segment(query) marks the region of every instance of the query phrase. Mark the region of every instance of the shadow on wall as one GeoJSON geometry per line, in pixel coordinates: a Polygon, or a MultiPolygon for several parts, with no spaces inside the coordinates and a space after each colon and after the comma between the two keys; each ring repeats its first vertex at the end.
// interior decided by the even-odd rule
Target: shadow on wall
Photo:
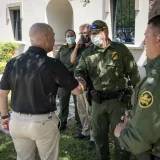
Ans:
{"type": "Polygon", "coordinates": [[[69,29],[73,29],[73,10],[71,5],[69,1],[67,0],[51,0],[48,4],[46,8],[46,12],[48,24],[51,25],[55,33],[55,36],[56,44],[61,44],[65,42],[65,31],[69,29]]]}

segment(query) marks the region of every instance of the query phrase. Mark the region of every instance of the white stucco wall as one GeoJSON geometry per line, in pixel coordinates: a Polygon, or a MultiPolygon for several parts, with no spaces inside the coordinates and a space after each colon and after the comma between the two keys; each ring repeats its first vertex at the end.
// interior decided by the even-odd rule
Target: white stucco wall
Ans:
{"type": "Polygon", "coordinates": [[[149,0],[139,0],[139,10],[136,11],[135,27],[135,44],[137,45],[141,44],[144,39],[144,34],[147,24],[148,20],[149,4],[149,0]]]}
{"type": "Polygon", "coordinates": [[[0,18],[1,24],[0,22],[1,27],[0,32],[0,41],[14,41],[14,39],[12,27],[11,20],[7,21],[9,22],[7,24],[6,17],[6,8],[7,4],[18,2],[22,2],[23,5],[22,10],[23,14],[22,25],[22,41],[26,44],[25,46],[25,50],[30,44],[30,42],[28,34],[29,29],[33,23],[40,22],[44,22],[45,18],[44,10],[45,10],[46,5],[44,0],[0,0],[0,18]]]}
{"type": "MultiPolygon", "coordinates": [[[[33,23],[40,22],[45,22],[49,24],[53,27],[56,34],[56,41],[59,45],[59,43],[64,43],[65,39],[64,37],[64,33],[67,29],[71,28],[75,30],[77,34],[77,38],[78,40],[79,27],[81,24],[86,23],[91,23],[95,20],[96,20],[100,19],[105,21],[108,25],[110,32],[110,37],[112,37],[111,28],[111,18],[110,12],[107,13],[105,12],[107,3],[109,7],[109,4],[110,6],[109,0],[93,0],[85,6],[84,7],[84,3],[79,0],[70,1],[68,0],[0,0],[0,16],[1,24],[0,37],[0,41],[14,41],[14,39],[11,21],[6,22],[6,10],[7,4],[18,2],[22,2],[23,5],[22,10],[23,14],[22,25],[22,42],[26,44],[24,50],[26,50],[30,44],[28,33],[30,27],[33,23]]],[[[23,49],[23,47],[21,47],[21,52],[23,49]]]]}
{"type": "Polygon", "coordinates": [[[80,2],[80,0],[73,0],[75,1],[70,1],[71,4],[73,9],[74,21],[74,31],[75,29],[76,33],[79,33],[79,26],[82,24],[87,23],[91,24],[94,20],[101,20],[105,21],[108,25],[110,32],[110,37],[112,37],[111,26],[111,17],[110,13],[106,13],[105,10],[107,4],[106,1],[108,1],[108,5],[110,5],[109,0],[94,0],[90,1],[90,3],[85,4],[84,2],[80,2]]]}
{"type": "Polygon", "coordinates": [[[50,0],[50,1],[47,6],[46,11],[46,23],[47,23],[52,26],[53,30],[54,28],[56,43],[61,44],[65,42],[65,34],[66,30],[71,29],[73,29],[73,12],[71,4],[67,1],[69,0],[50,0]]]}
{"type": "MultiPolygon", "coordinates": [[[[6,8],[7,4],[17,2],[22,2],[23,4],[22,10],[23,14],[22,25],[22,40],[24,44],[25,42],[25,47],[21,46],[20,49],[20,53],[28,48],[30,44],[28,33],[29,29],[31,25],[37,22],[44,22],[49,24],[53,27],[56,34],[56,42],[57,44],[65,42],[64,34],[66,30],[70,28],[74,29],[77,34],[77,39],[78,41],[79,26],[84,23],[91,23],[95,20],[99,19],[105,21],[109,28],[109,37],[112,38],[111,19],[110,4],[110,0],[90,0],[90,3],[86,4],[80,0],[0,0],[0,41],[14,41],[13,33],[12,29],[11,20],[7,24],[6,13],[6,8]]],[[[136,9],[135,32],[135,45],[127,45],[133,54],[135,58],[138,63],[140,71],[142,78],[145,74],[143,66],[146,59],[145,55],[145,51],[144,47],[140,47],[142,44],[144,37],[144,32],[147,25],[148,17],[149,4],[149,0],[135,0],[140,3],[136,9]]]]}

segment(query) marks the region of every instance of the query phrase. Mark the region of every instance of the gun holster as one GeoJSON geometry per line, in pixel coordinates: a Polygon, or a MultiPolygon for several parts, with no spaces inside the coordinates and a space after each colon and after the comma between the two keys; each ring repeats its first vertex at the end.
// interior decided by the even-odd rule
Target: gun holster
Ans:
{"type": "Polygon", "coordinates": [[[56,109],[57,111],[55,98],[52,92],[51,94],[50,92],[49,97],[49,102],[53,105],[54,111],[56,111],[56,109]]]}
{"type": "Polygon", "coordinates": [[[103,102],[102,98],[101,93],[94,90],[93,90],[89,93],[91,93],[92,99],[93,101],[99,104],[102,104],[102,100],[103,102]]]}
{"type": "Polygon", "coordinates": [[[131,100],[132,93],[132,89],[131,88],[127,88],[122,92],[120,93],[118,98],[120,101],[127,102],[131,100]]]}
{"type": "Polygon", "coordinates": [[[116,91],[112,92],[106,91],[100,91],[92,90],[91,92],[92,100],[99,104],[102,104],[103,100],[117,99],[121,101],[126,101],[127,103],[130,99],[130,96],[128,96],[125,94],[125,90],[116,91]]]}
{"type": "Polygon", "coordinates": [[[86,94],[86,98],[88,102],[88,103],[91,107],[92,103],[92,99],[91,90],[90,88],[87,88],[86,94]]]}

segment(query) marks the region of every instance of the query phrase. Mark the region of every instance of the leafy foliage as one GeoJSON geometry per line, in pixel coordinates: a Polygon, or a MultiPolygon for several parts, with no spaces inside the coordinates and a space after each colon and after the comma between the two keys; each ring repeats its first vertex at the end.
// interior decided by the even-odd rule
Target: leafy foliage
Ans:
{"type": "Polygon", "coordinates": [[[0,46],[0,74],[2,74],[7,63],[7,61],[8,63],[10,59],[16,55],[16,50],[19,46],[18,44],[10,42],[8,42],[2,43],[1,41],[0,46]]]}
{"type": "Polygon", "coordinates": [[[131,36],[132,37],[134,37],[135,23],[135,0],[117,0],[117,5],[116,22],[116,28],[118,33],[119,31],[118,36],[119,34],[121,38],[124,38],[125,42],[132,42],[131,36]]]}
{"type": "Polygon", "coordinates": [[[135,28],[135,0],[117,0],[117,8],[116,23],[116,27],[119,28],[135,28]]]}

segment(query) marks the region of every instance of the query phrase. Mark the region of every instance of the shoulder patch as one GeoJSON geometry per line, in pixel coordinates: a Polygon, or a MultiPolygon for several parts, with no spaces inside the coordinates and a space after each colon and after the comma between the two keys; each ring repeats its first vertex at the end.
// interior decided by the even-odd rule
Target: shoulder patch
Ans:
{"type": "Polygon", "coordinates": [[[139,104],[141,108],[148,108],[153,104],[154,100],[154,98],[151,92],[147,91],[144,91],[141,95],[139,99],[139,104]]]}

